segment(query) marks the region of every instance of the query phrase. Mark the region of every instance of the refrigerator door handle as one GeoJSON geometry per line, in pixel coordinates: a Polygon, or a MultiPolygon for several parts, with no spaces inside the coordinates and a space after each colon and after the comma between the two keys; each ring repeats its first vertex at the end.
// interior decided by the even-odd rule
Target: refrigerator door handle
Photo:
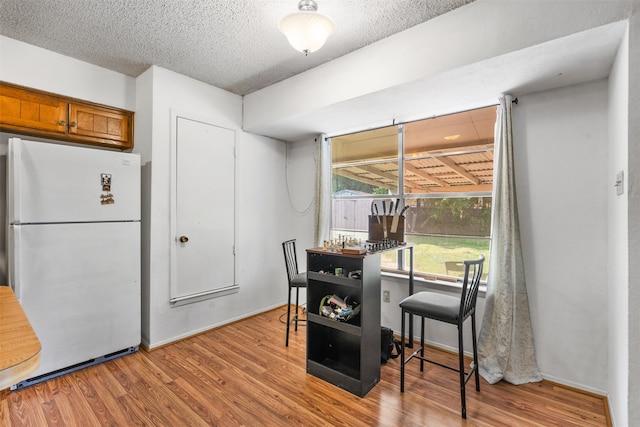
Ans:
{"type": "Polygon", "coordinates": [[[20,279],[21,275],[20,267],[21,239],[21,231],[20,226],[14,226],[9,226],[9,234],[8,238],[9,244],[9,249],[7,258],[8,264],[8,274],[9,284],[13,290],[16,297],[19,301],[21,298],[21,283],[20,279]]]}
{"type": "Polygon", "coordinates": [[[20,138],[11,138],[8,140],[7,171],[7,183],[8,201],[7,205],[9,209],[7,213],[8,224],[14,224],[19,223],[21,219],[20,214],[20,209],[21,205],[20,201],[21,187],[21,171],[20,169],[22,164],[21,153],[22,142],[20,138]]]}

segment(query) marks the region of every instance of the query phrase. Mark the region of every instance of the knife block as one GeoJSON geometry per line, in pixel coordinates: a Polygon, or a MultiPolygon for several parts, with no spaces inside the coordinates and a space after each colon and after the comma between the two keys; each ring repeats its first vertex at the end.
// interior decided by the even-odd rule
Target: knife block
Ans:
{"type": "MultiPolygon", "coordinates": [[[[383,229],[384,223],[384,216],[380,215],[380,224],[377,220],[377,216],[373,215],[369,215],[368,240],[373,241],[380,241],[384,239],[384,233],[383,229]]],[[[393,222],[393,215],[386,215],[387,233],[387,238],[393,240],[400,242],[404,242],[405,240],[404,230],[405,224],[405,216],[399,216],[397,229],[395,233],[391,233],[391,226],[393,222]]]]}

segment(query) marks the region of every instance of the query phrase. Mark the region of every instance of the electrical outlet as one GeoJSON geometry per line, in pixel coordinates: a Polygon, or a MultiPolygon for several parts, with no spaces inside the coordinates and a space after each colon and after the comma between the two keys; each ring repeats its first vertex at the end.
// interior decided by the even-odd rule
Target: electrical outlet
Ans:
{"type": "Polygon", "coordinates": [[[390,301],[390,291],[388,290],[384,290],[383,293],[383,302],[389,303],[390,301]]]}
{"type": "Polygon", "coordinates": [[[617,173],[616,178],[616,182],[614,186],[616,187],[616,195],[620,195],[624,194],[624,173],[625,172],[621,171],[617,173]]]}

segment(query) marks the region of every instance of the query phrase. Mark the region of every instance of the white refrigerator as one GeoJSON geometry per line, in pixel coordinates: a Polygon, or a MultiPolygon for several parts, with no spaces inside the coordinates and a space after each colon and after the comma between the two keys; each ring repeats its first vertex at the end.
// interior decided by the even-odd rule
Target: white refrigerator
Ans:
{"type": "Polygon", "coordinates": [[[31,378],[13,386],[13,390],[97,363],[137,351],[141,337],[140,236],[140,155],[12,138],[8,142],[7,165],[7,254],[9,282],[42,345],[40,366],[31,378]]]}

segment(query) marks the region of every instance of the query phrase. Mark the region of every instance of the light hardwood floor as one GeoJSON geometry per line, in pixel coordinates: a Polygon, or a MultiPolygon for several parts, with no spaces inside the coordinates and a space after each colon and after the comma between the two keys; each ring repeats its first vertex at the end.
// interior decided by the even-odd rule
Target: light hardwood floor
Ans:
{"type": "MultiPolygon", "coordinates": [[[[607,426],[606,403],[602,397],[576,391],[548,382],[515,386],[502,382],[492,386],[481,379],[481,392],[476,392],[471,380],[467,387],[467,420],[460,418],[457,373],[433,365],[425,366],[424,374],[419,372],[419,362],[408,364],[405,393],[399,392],[399,359],[391,360],[381,368],[381,381],[362,399],[305,373],[305,325],[291,333],[289,348],[285,347],[285,325],[280,321],[284,308],[249,318],[149,352],[142,350],[133,354],[10,393],[2,398],[0,405],[0,426],[205,426],[282,426],[286,425],[321,426],[607,426]]],[[[433,357],[455,365],[456,357],[450,353],[434,350],[433,357]]]]}

